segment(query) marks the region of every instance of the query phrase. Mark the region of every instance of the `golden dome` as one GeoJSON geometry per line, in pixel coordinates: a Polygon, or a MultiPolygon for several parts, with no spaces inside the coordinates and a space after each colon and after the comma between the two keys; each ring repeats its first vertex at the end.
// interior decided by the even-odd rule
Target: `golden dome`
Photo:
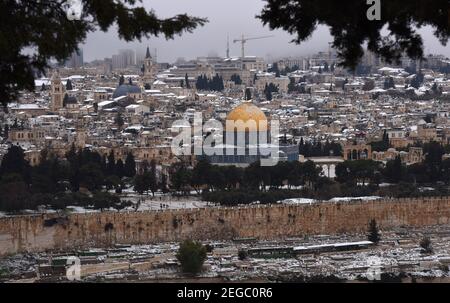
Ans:
{"type": "MultiPolygon", "coordinates": [[[[243,122],[248,130],[251,131],[259,130],[266,131],[268,127],[268,123],[266,115],[256,106],[248,102],[246,102],[241,104],[234,109],[229,113],[227,117],[227,121],[234,121],[237,127],[240,128],[236,122],[241,121],[243,122]],[[262,124],[261,129],[259,124],[261,120],[262,124]]],[[[234,131],[233,127],[228,127],[227,125],[226,130],[229,131],[234,131]]],[[[242,131],[244,129],[238,129],[238,131],[242,131]]]]}

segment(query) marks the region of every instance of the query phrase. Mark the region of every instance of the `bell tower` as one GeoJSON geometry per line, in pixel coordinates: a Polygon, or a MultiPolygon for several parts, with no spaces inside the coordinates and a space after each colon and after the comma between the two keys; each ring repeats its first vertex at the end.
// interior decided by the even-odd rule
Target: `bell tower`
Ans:
{"type": "Polygon", "coordinates": [[[51,111],[55,112],[62,108],[63,108],[64,89],[64,85],[62,83],[61,78],[58,71],[56,69],[53,74],[51,80],[51,103],[50,107],[51,111]]]}
{"type": "Polygon", "coordinates": [[[155,78],[155,66],[153,62],[149,47],[147,47],[146,56],[144,60],[143,71],[142,83],[144,87],[151,85],[154,82],[155,78]]]}

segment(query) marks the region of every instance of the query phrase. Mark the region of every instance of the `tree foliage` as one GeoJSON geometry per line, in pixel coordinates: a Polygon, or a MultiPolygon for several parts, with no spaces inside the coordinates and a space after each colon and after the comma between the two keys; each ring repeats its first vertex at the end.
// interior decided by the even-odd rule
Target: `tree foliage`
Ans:
{"type": "Polygon", "coordinates": [[[240,76],[241,75],[235,74],[232,75],[230,80],[234,82],[236,85],[240,85],[242,84],[242,80],[240,76]]]}
{"type": "Polygon", "coordinates": [[[181,264],[182,269],[184,273],[193,274],[198,274],[202,270],[203,264],[206,259],[207,253],[206,248],[200,242],[196,242],[189,240],[187,240],[181,243],[180,247],[176,256],[178,260],[181,264]]]}
{"type": "Polygon", "coordinates": [[[334,37],[333,46],[337,51],[342,66],[355,69],[364,53],[363,47],[366,43],[368,49],[388,62],[394,62],[399,60],[404,53],[411,58],[420,59],[424,58],[423,40],[416,28],[427,26],[434,28],[434,34],[444,46],[450,37],[450,28],[448,22],[448,0],[426,0],[410,1],[396,0],[382,1],[381,8],[381,20],[370,21],[367,17],[367,11],[370,7],[365,0],[338,1],[332,0],[266,0],[266,4],[258,18],[272,29],[282,29],[295,36],[294,42],[301,43],[309,38],[318,25],[324,25],[330,27],[330,33],[334,37]],[[385,26],[389,32],[387,36],[382,36],[382,30],[385,26]]]}
{"type": "Polygon", "coordinates": [[[245,100],[249,101],[250,100],[252,99],[252,93],[250,89],[251,88],[246,88],[245,91],[245,100]]]}
{"type": "Polygon", "coordinates": [[[368,240],[376,244],[378,244],[381,239],[381,238],[376,221],[375,219],[372,219],[369,224],[368,235],[368,240]]]}
{"type": "Polygon", "coordinates": [[[118,37],[126,41],[139,40],[146,37],[163,35],[168,39],[173,39],[175,35],[181,34],[185,31],[191,32],[197,27],[205,24],[207,20],[203,18],[193,17],[183,14],[163,19],[158,18],[153,10],[149,11],[139,4],[140,0],[82,0],[83,6],[83,12],[80,20],[69,20],[64,5],[68,2],[65,0],[29,1],[1,0],[0,5],[0,20],[1,27],[0,48],[0,99],[3,105],[16,99],[20,90],[34,90],[34,78],[44,73],[52,59],[61,62],[68,58],[86,38],[88,33],[98,30],[106,32],[112,25],[117,25],[118,37]],[[25,49],[32,50],[24,53],[25,49]]]}
{"type": "Polygon", "coordinates": [[[273,93],[278,93],[279,89],[278,86],[272,83],[267,84],[267,82],[265,86],[264,92],[266,99],[266,100],[271,101],[273,96],[273,93]]]}
{"type": "Polygon", "coordinates": [[[217,74],[211,79],[207,79],[209,78],[205,75],[202,75],[197,78],[196,84],[196,88],[199,90],[219,91],[223,91],[224,89],[224,85],[223,78],[217,74]]]}
{"type": "Polygon", "coordinates": [[[433,251],[432,243],[429,237],[425,237],[421,239],[420,244],[421,249],[422,247],[423,252],[428,253],[432,253],[433,251]]]}

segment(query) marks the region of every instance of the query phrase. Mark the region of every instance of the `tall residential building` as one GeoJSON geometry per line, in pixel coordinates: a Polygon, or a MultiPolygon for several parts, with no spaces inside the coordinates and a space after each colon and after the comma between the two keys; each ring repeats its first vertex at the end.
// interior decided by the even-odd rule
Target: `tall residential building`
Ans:
{"type": "Polygon", "coordinates": [[[133,50],[129,49],[119,50],[119,55],[121,55],[124,59],[124,60],[126,67],[133,66],[136,64],[136,60],[135,53],[133,50]]]}
{"type": "Polygon", "coordinates": [[[123,57],[119,55],[113,55],[112,58],[112,69],[114,70],[118,69],[122,69],[126,68],[126,62],[125,62],[123,57]]]}
{"type": "Polygon", "coordinates": [[[135,53],[133,50],[127,49],[123,49],[125,50],[120,50],[118,54],[112,56],[112,68],[115,69],[123,69],[136,65],[136,60],[135,53]]]}
{"type": "Polygon", "coordinates": [[[74,69],[83,67],[84,65],[83,49],[79,49],[78,51],[74,51],[70,57],[66,60],[65,65],[70,68],[74,68],[74,69]]]}
{"type": "Polygon", "coordinates": [[[139,50],[137,50],[136,53],[136,65],[140,67],[141,66],[145,63],[144,62],[146,55],[145,51],[139,50]]]}

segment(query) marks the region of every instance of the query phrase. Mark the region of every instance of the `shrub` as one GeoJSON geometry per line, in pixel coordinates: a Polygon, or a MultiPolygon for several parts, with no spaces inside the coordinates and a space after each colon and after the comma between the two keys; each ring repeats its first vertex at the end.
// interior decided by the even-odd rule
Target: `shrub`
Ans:
{"type": "Polygon", "coordinates": [[[377,225],[377,224],[375,219],[372,219],[369,224],[368,235],[368,240],[376,244],[378,244],[381,238],[380,235],[377,225]]]}
{"type": "Polygon", "coordinates": [[[238,256],[239,260],[245,260],[248,256],[247,251],[243,250],[239,250],[238,252],[238,256]]]}
{"type": "Polygon", "coordinates": [[[423,250],[423,252],[428,253],[432,253],[433,251],[432,244],[430,238],[426,237],[424,237],[420,242],[420,246],[423,250]]]}
{"type": "Polygon", "coordinates": [[[191,240],[186,240],[181,244],[176,256],[178,260],[181,264],[182,269],[184,273],[193,274],[198,274],[202,269],[202,267],[207,255],[207,251],[205,247],[199,242],[195,242],[191,240]]]}

